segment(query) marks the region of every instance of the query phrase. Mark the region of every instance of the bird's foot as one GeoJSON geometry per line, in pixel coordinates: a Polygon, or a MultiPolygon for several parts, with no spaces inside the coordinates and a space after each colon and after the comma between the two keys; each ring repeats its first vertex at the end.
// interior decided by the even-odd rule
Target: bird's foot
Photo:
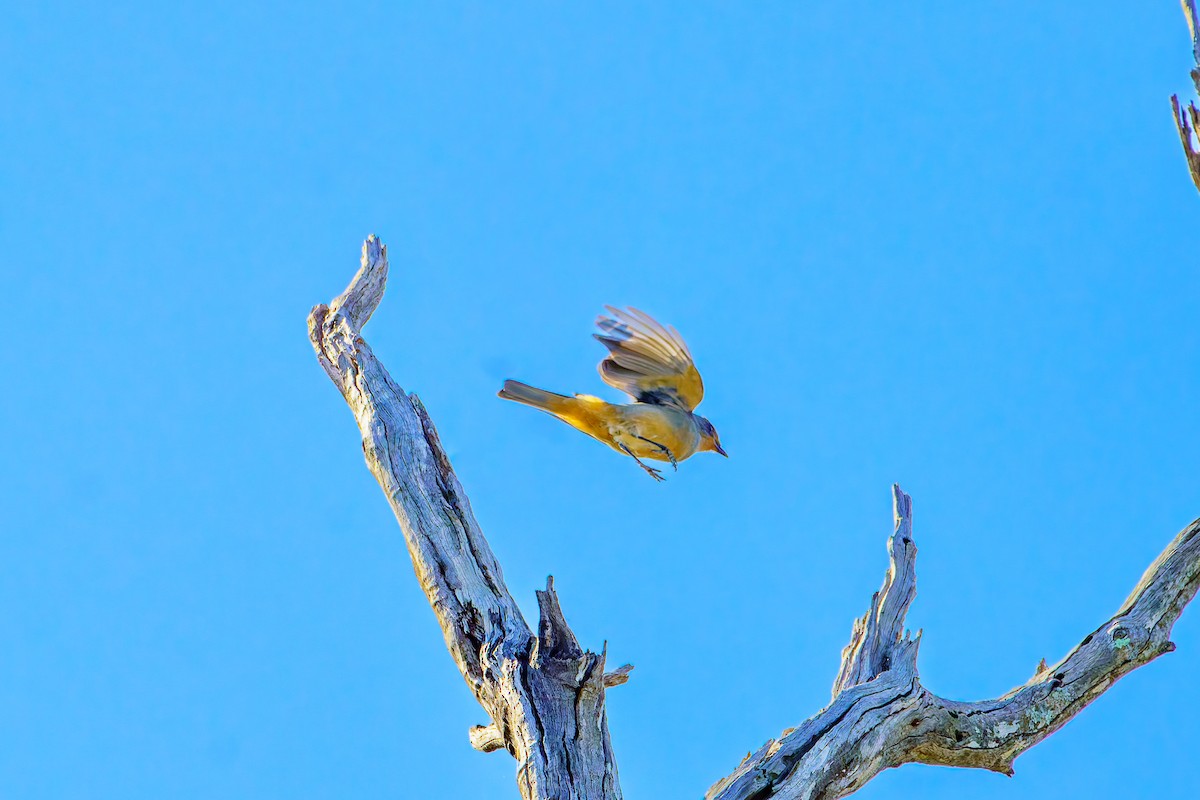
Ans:
{"type": "MultiPolygon", "coordinates": [[[[661,476],[661,471],[655,468],[648,466],[637,457],[630,448],[623,443],[618,442],[618,447],[627,454],[645,471],[658,482],[662,482],[666,479],[661,476]]],[[[660,447],[657,443],[653,443],[660,447]]]]}
{"type": "Polygon", "coordinates": [[[639,465],[657,482],[664,482],[665,478],[662,475],[660,470],[649,466],[639,461],[639,465]]]}

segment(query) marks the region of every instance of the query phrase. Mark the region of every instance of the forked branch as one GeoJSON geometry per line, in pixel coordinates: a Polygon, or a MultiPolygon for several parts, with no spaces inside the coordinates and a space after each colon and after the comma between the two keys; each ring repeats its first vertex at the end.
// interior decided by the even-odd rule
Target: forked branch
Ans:
{"type": "Polygon", "coordinates": [[[894,486],[895,531],[889,542],[890,566],[882,588],[873,598],[868,614],[855,622],[834,687],[834,701],[820,713],[748,756],[736,770],[708,790],[708,800],[831,800],[851,794],[884,769],[912,763],[981,768],[1012,775],[1015,758],[1058,729],[1125,674],[1174,649],[1168,637],[1175,622],[1200,586],[1200,519],[1185,528],[1149,569],[1116,615],[1084,637],[1080,645],[1053,667],[1041,666],[1029,681],[1000,698],[979,702],[960,702],[941,698],[921,686],[916,661],[920,637],[904,633],[905,614],[915,594],[915,546],[912,540],[911,499],[894,486]]]}
{"type": "MultiPolygon", "coordinates": [[[[309,317],[310,336],[318,359],[353,411],[362,435],[364,455],[399,520],[417,576],[441,626],[448,650],[491,722],[470,729],[470,744],[484,752],[505,749],[518,760],[518,787],[526,800],[618,800],[621,796],[605,713],[605,689],[627,681],[629,665],[605,673],[605,655],[585,651],[567,624],[551,579],[537,595],[540,617],[535,634],[522,617],[442,447],[430,417],[415,395],[406,395],[377,360],[360,332],[382,298],[387,275],[386,250],[373,235],[364,243],[362,266],[345,292],[328,305],[316,306],[309,317]]],[[[995,700],[967,703],[940,698],[922,687],[916,666],[920,637],[905,633],[906,615],[916,592],[916,548],[912,533],[911,499],[893,486],[895,527],[888,544],[891,565],[865,616],[855,622],[827,708],[757,751],[707,792],[709,800],[832,799],[852,794],[882,770],[912,762],[987,769],[1010,774],[1016,757],[1059,728],[1122,676],[1175,648],[1168,639],[1173,625],[1200,587],[1200,519],[1182,531],[1149,569],[1119,611],[1052,668],[1042,664],[1030,681],[995,700]]]]}

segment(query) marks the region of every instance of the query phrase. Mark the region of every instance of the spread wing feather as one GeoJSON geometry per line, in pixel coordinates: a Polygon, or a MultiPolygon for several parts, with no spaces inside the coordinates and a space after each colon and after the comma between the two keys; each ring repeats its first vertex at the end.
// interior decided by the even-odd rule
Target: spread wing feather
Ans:
{"type": "Polygon", "coordinates": [[[691,412],[703,399],[703,382],[685,342],[673,327],[662,325],[643,312],[633,308],[620,309],[604,306],[611,316],[600,315],[595,322],[602,332],[594,335],[610,352],[600,363],[598,369],[603,381],[628,394],[638,402],[673,406],[691,412]]]}

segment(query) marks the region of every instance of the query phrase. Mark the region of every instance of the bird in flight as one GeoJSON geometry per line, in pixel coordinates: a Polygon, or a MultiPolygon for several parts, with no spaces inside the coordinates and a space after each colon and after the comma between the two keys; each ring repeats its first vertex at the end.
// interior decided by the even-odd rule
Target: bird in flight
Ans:
{"type": "Polygon", "coordinates": [[[645,313],[633,308],[621,309],[605,306],[611,316],[600,315],[595,323],[602,332],[594,335],[609,351],[598,367],[603,382],[628,394],[635,402],[628,404],[612,404],[594,396],[578,394],[569,397],[507,379],[497,396],[542,410],[630,457],[656,481],[664,480],[660,470],[645,464],[642,459],[669,462],[676,471],[679,463],[697,452],[710,451],[727,457],[712,423],[693,412],[703,398],[704,384],[685,343],[675,328],[662,325],[645,313]]]}

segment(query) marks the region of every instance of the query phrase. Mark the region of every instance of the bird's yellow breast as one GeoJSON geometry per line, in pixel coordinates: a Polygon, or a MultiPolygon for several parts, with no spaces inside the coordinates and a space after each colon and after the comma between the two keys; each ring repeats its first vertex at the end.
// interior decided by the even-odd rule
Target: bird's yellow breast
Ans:
{"type": "Polygon", "coordinates": [[[669,457],[661,448],[666,447],[677,460],[683,460],[695,453],[700,441],[700,433],[691,414],[673,407],[647,404],[613,405],[590,395],[576,395],[574,405],[560,417],[578,429],[618,450],[624,445],[638,457],[668,462],[669,457]]]}

